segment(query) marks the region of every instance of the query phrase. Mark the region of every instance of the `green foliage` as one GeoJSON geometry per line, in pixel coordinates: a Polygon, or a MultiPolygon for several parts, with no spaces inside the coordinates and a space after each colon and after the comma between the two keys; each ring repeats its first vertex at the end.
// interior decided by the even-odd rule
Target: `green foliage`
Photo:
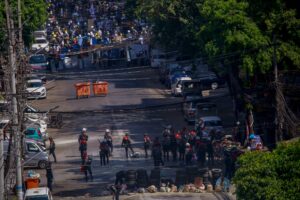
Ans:
{"type": "Polygon", "coordinates": [[[176,49],[185,54],[208,58],[208,63],[213,66],[218,66],[219,70],[226,71],[226,69],[237,68],[253,75],[258,72],[263,73],[269,71],[272,67],[273,49],[273,34],[276,38],[277,58],[279,67],[288,69],[291,68],[300,67],[300,50],[299,46],[300,38],[300,21],[297,16],[296,4],[289,0],[285,1],[281,0],[268,1],[246,0],[148,0],[136,0],[138,1],[127,0],[131,6],[131,11],[135,10],[135,15],[146,19],[153,25],[154,41],[163,46],[172,49],[176,49]],[[215,58],[222,56],[222,59],[215,58]]]}
{"type": "Polygon", "coordinates": [[[233,180],[236,185],[237,191],[237,198],[243,200],[286,200],[284,199],[295,200],[300,199],[300,139],[299,141],[288,143],[282,143],[272,152],[250,152],[242,155],[238,160],[240,167],[237,171],[233,180]]]}
{"type": "MultiPolygon", "coordinates": [[[[24,25],[23,28],[23,38],[26,45],[29,45],[31,41],[31,33],[36,30],[44,27],[46,21],[48,16],[47,11],[47,4],[45,0],[23,0],[21,1],[22,15],[22,20],[24,25]]],[[[5,6],[4,1],[1,1],[0,4],[0,44],[4,44],[2,43],[7,40],[6,15],[5,10],[5,6]]],[[[15,22],[15,28],[18,27],[17,22],[17,0],[13,0],[12,2],[11,0],[11,9],[13,13],[15,22]]],[[[2,45],[0,48],[3,48],[2,45]]]]}

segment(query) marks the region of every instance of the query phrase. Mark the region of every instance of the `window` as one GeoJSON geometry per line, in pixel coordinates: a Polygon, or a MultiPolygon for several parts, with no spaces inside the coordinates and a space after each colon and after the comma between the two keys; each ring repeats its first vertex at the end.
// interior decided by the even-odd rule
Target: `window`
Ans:
{"type": "Polygon", "coordinates": [[[222,122],[218,120],[213,120],[211,121],[206,121],[204,122],[205,126],[210,127],[218,126],[222,126],[222,122]]]}
{"type": "Polygon", "coordinates": [[[44,195],[37,195],[33,196],[30,197],[28,195],[25,200],[49,200],[48,196],[44,195]]]}
{"type": "Polygon", "coordinates": [[[30,135],[34,135],[35,134],[35,130],[31,129],[29,129],[25,131],[25,135],[30,136],[30,135]]]}
{"type": "Polygon", "coordinates": [[[28,143],[27,146],[29,152],[39,152],[39,149],[36,145],[32,143],[28,143]]]}
{"type": "Polygon", "coordinates": [[[27,85],[28,88],[35,88],[42,87],[43,84],[40,82],[28,82],[27,85]]]}
{"type": "Polygon", "coordinates": [[[30,64],[43,63],[47,62],[46,57],[43,55],[36,55],[38,56],[34,56],[30,57],[29,62],[30,64]]]}

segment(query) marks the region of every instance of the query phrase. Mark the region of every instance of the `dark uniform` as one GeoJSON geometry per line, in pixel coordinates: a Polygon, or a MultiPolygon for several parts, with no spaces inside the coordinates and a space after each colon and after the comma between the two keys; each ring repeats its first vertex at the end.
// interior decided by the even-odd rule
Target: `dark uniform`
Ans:
{"type": "Polygon", "coordinates": [[[151,140],[149,136],[145,134],[144,137],[144,146],[145,156],[147,159],[148,155],[148,151],[149,149],[151,144],[151,140]]]}
{"type": "Polygon", "coordinates": [[[109,163],[109,146],[107,141],[102,141],[100,144],[100,163],[101,167],[103,165],[105,165],[109,163]]]}
{"type": "Polygon", "coordinates": [[[48,165],[46,168],[47,185],[47,187],[48,187],[50,191],[52,191],[52,187],[53,179],[53,177],[54,179],[52,170],[51,165],[51,163],[48,163],[48,165]]]}
{"type": "Polygon", "coordinates": [[[52,155],[54,159],[55,164],[57,161],[55,151],[56,146],[55,148],[55,143],[53,139],[53,138],[50,137],[49,139],[50,141],[49,152],[49,156],[52,155]]]}
{"type": "Polygon", "coordinates": [[[85,174],[85,178],[87,182],[89,180],[88,176],[88,172],[92,181],[93,181],[93,178],[91,166],[92,162],[92,158],[88,156],[87,160],[86,158],[83,166],[83,169],[85,174]]]}

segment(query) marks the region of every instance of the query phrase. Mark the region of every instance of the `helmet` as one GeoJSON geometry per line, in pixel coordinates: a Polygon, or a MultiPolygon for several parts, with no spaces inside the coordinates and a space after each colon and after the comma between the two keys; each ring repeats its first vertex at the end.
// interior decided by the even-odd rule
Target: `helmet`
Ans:
{"type": "Polygon", "coordinates": [[[111,130],[107,129],[106,128],[105,133],[110,133],[110,131],[111,130]]]}
{"type": "Polygon", "coordinates": [[[88,130],[86,128],[82,128],[82,132],[86,132],[88,130]]]}
{"type": "Polygon", "coordinates": [[[191,145],[188,143],[186,143],[186,146],[189,147],[191,145]]]}

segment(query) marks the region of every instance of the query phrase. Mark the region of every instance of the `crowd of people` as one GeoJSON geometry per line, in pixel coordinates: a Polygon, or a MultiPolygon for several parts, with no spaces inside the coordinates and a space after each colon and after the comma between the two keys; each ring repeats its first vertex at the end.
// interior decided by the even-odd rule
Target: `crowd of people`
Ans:
{"type": "Polygon", "coordinates": [[[64,53],[77,51],[88,48],[94,45],[106,45],[114,43],[119,43],[125,40],[137,39],[142,38],[148,33],[148,26],[140,21],[136,20],[128,20],[125,15],[124,10],[124,1],[105,1],[83,0],[66,0],[62,1],[58,0],[48,0],[48,12],[50,16],[47,25],[47,32],[50,45],[50,51],[53,53],[64,53]]]}
{"type": "MultiPolygon", "coordinates": [[[[196,164],[203,167],[209,166],[210,167],[215,167],[215,160],[222,161],[225,168],[223,175],[229,179],[232,178],[235,168],[235,162],[237,158],[241,153],[235,146],[233,146],[230,138],[226,138],[221,141],[216,138],[218,132],[214,129],[209,132],[209,137],[204,138],[201,131],[189,130],[185,128],[176,132],[170,125],[163,130],[161,137],[156,137],[152,140],[148,134],[144,134],[143,141],[144,154],[145,158],[151,157],[155,167],[163,166],[167,162],[178,162],[182,165],[187,166],[196,164]]],[[[85,174],[85,177],[87,181],[89,180],[88,173],[92,181],[93,177],[91,168],[92,158],[87,153],[87,145],[88,137],[86,128],[83,128],[78,140],[81,159],[82,170],[85,174]]],[[[100,165],[104,166],[108,164],[113,152],[113,138],[110,130],[106,129],[103,139],[99,140],[99,149],[100,165]]],[[[122,139],[121,146],[124,150],[124,155],[127,159],[131,157],[133,158],[136,156],[137,152],[133,150],[132,142],[128,133],[125,133],[122,139]]]]}

